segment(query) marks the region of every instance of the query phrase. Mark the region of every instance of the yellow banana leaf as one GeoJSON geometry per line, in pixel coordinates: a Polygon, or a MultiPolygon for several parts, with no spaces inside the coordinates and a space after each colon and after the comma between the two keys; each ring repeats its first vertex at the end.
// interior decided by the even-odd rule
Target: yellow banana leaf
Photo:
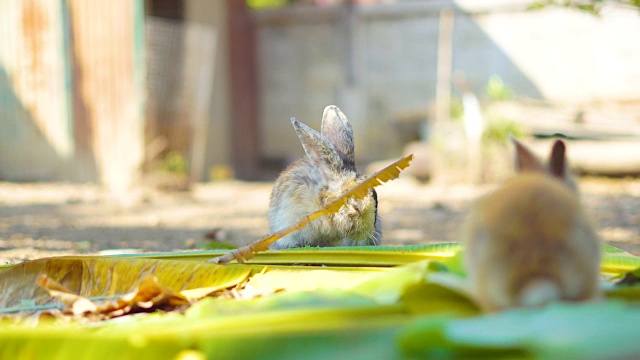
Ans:
{"type": "MultiPolygon", "coordinates": [[[[361,267],[367,266],[382,267],[386,266],[391,267],[428,259],[438,261],[460,275],[464,275],[460,256],[461,246],[457,243],[433,243],[435,244],[400,246],[334,247],[328,248],[312,248],[292,249],[277,251],[271,250],[255,254],[254,258],[246,261],[247,264],[266,265],[293,265],[297,264],[312,265],[361,267]]],[[[621,275],[640,267],[640,258],[613,246],[605,244],[602,248],[601,270],[604,274],[613,275],[621,275]]],[[[121,257],[199,261],[204,261],[229,253],[227,249],[216,251],[179,252],[148,254],[116,255],[121,257]]]]}
{"type": "Polygon", "coordinates": [[[139,282],[147,276],[155,276],[162,285],[178,291],[190,289],[217,287],[221,289],[233,286],[246,280],[252,272],[251,268],[174,260],[123,259],[104,257],[63,257],[61,258],[45,258],[23,263],[0,272],[0,311],[8,312],[13,308],[33,308],[58,302],[36,283],[37,279],[43,274],[59,283],[71,292],[87,298],[107,298],[128,293],[135,289],[139,282]],[[27,300],[30,306],[24,306],[27,300]]]}
{"type": "Polygon", "coordinates": [[[640,258],[613,246],[605,244],[602,248],[602,252],[601,271],[606,274],[620,275],[640,267],[640,258]]]}
{"type": "MultiPolygon", "coordinates": [[[[15,324],[5,321],[0,324],[0,359],[43,358],[70,359],[99,359],[250,358],[367,358],[400,359],[410,357],[409,351],[397,342],[398,336],[418,318],[429,319],[429,332],[441,337],[451,320],[473,317],[478,311],[462,283],[455,254],[458,249],[456,244],[434,245],[396,248],[374,247],[272,251],[259,254],[252,260],[259,261],[261,256],[270,256],[270,261],[282,264],[322,264],[322,256],[328,256],[325,266],[297,266],[246,264],[217,265],[203,262],[203,253],[197,262],[186,254],[152,255],[148,258],[130,257],[77,257],[42,259],[18,265],[0,272],[0,303],[2,307],[27,308],[30,301],[36,307],[57,302],[35,282],[42,273],[61,284],[49,287],[56,291],[68,290],[89,299],[125,294],[135,289],[144,278],[155,276],[159,284],[176,292],[191,291],[201,293],[200,289],[215,287],[221,289],[245,287],[259,294],[274,294],[242,301],[225,298],[206,298],[196,303],[183,314],[177,313],[128,316],[93,324],[49,322],[41,319],[35,328],[28,321],[15,324]],[[331,266],[331,256],[342,258],[331,266]],[[389,266],[407,264],[393,269],[389,266]],[[282,253],[286,260],[277,259],[282,253]],[[378,262],[375,257],[387,258],[378,262]]],[[[604,247],[603,268],[616,274],[640,264],[638,258],[614,248],[604,247]]],[[[614,297],[637,301],[640,287],[629,287],[623,298],[618,291],[614,297]]],[[[411,341],[411,353],[420,351],[420,341],[411,341]]],[[[425,351],[438,351],[435,341],[425,342],[430,347],[425,351]]],[[[456,351],[456,339],[449,339],[447,344],[456,351]]],[[[498,330],[487,326],[482,330],[489,334],[498,330]]]]}
{"type": "MultiPolygon", "coordinates": [[[[320,247],[280,250],[272,250],[256,253],[252,259],[246,260],[244,264],[275,265],[294,265],[298,264],[307,265],[363,267],[371,266],[376,267],[391,267],[428,259],[444,262],[458,253],[460,249],[459,243],[433,243],[435,244],[400,246],[320,247]]],[[[215,251],[179,252],[147,254],[115,255],[120,258],[138,258],[176,260],[205,261],[218,256],[228,254],[229,250],[217,250],[215,251]]]]}

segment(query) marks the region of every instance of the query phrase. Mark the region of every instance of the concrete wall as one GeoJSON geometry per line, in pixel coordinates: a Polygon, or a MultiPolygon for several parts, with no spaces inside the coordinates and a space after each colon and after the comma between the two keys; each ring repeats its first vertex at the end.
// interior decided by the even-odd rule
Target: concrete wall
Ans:
{"type": "Polygon", "coordinates": [[[404,3],[356,6],[351,14],[344,8],[306,9],[296,8],[258,13],[261,98],[262,144],[265,156],[276,158],[298,156],[303,153],[288,120],[292,115],[318,129],[323,106],[334,103],[342,108],[354,125],[357,156],[362,162],[399,155],[404,141],[400,124],[395,120],[412,113],[426,113],[435,96],[439,11],[446,7],[455,9],[452,70],[464,72],[472,88],[481,94],[492,74],[499,75],[517,95],[566,102],[588,102],[596,100],[639,100],[640,94],[640,43],[636,40],[640,31],[637,10],[607,7],[600,18],[573,10],[553,8],[535,12],[525,11],[522,5],[504,6],[504,1],[497,5],[486,2],[413,1],[404,3]]]}
{"type": "Polygon", "coordinates": [[[539,12],[521,12],[480,16],[475,17],[478,25],[534,84],[545,98],[564,102],[583,103],[591,101],[628,100],[640,100],[640,42],[638,38],[640,31],[640,19],[637,9],[610,6],[605,7],[600,17],[581,12],[564,9],[551,9],[539,12]]]}

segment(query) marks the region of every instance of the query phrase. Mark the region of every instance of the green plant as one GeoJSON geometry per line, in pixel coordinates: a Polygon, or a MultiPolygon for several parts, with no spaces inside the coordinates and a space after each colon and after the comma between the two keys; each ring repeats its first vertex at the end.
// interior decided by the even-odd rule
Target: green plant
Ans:
{"type": "Polygon", "coordinates": [[[488,142],[505,143],[509,140],[509,136],[513,136],[517,138],[523,136],[525,132],[523,126],[518,122],[512,119],[500,117],[489,119],[489,120],[483,134],[483,140],[488,142]]]}
{"type": "Polygon", "coordinates": [[[489,80],[485,91],[488,98],[493,101],[507,100],[513,98],[513,92],[504,82],[500,76],[496,75],[492,75],[489,80]]]}
{"type": "Polygon", "coordinates": [[[186,159],[179,153],[175,151],[171,151],[160,161],[159,169],[161,172],[177,174],[186,174],[188,168],[186,159]]]}
{"type": "Polygon", "coordinates": [[[450,107],[450,118],[454,121],[459,121],[463,118],[464,114],[464,105],[461,98],[459,97],[454,96],[451,98],[450,107]]]}
{"type": "Polygon", "coordinates": [[[273,8],[282,7],[288,5],[290,1],[288,0],[246,0],[246,4],[248,8],[255,9],[260,9],[273,8]]]}
{"type": "MultiPolygon", "coordinates": [[[[595,15],[600,15],[603,5],[607,2],[604,0],[538,0],[529,5],[528,10],[541,10],[550,7],[559,7],[578,10],[587,13],[595,15]]],[[[610,2],[622,7],[634,8],[634,7],[640,10],[640,0],[619,0],[610,2]]]]}

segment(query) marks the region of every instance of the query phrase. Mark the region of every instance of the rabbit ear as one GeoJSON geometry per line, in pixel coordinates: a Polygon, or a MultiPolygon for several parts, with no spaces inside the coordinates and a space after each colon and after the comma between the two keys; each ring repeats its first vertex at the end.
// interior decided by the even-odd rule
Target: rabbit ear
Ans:
{"type": "Polygon", "coordinates": [[[553,145],[549,159],[548,167],[549,171],[552,175],[561,179],[566,179],[567,175],[566,146],[562,140],[556,140],[553,145]]]}
{"type": "Polygon", "coordinates": [[[534,172],[544,172],[546,171],[545,167],[536,157],[532,152],[516,139],[513,136],[511,139],[515,146],[516,153],[515,154],[515,161],[516,171],[519,172],[533,171],[534,172]]]}
{"type": "Polygon", "coordinates": [[[338,154],[331,143],[323,136],[315,130],[300,122],[296,118],[292,118],[291,121],[294,128],[308,158],[316,165],[323,167],[328,167],[332,170],[339,170],[342,166],[342,162],[338,154]]]}
{"type": "Polygon", "coordinates": [[[330,105],[324,109],[321,128],[321,133],[334,147],[342,161],[344,168],[355,171],[355,156],[353,131],[352,127],[344,113],[335,105],[330,105]]]}

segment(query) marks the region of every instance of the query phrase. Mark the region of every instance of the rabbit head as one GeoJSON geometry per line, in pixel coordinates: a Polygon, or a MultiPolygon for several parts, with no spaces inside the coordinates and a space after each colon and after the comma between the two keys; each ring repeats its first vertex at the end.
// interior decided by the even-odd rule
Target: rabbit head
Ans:
{"type": "MultiPolygon", "coordinates": [[[[276,231],[292,224],[337,198],[362,181],[364,177],[358,174],[355,163],[354,137],[352,127],[347,118],[337,106],[327,106],[324,111],[320,133],[292,117],[291,122],[305,152],[306,156],[293,164],[283,172],[276,181],[271,197],[269,218],[271,232],[276,231]]],[[[271,247],[280,248],[306,246],[371,245],[380,243],[380,221],[377,214],[377,196],[373,189],[364,199],[351,199],[336,213],[315,220],[304,229],[279,240],[271,247]]]]}
{"type": "Polygon", "coordinates": [[[561,140],[557,140],[553,143],[549,158],[546,165],[541,162],[530,150],[515,138],[511,138],[515,148],[515,168],[517,173],[523,173],[530,172],[550,175],[555,178],[560,180],[574,192],[577,194],[578,190],[576,182],[569,170],[568,160],[567,160],[565,143],[561,140]]]}

